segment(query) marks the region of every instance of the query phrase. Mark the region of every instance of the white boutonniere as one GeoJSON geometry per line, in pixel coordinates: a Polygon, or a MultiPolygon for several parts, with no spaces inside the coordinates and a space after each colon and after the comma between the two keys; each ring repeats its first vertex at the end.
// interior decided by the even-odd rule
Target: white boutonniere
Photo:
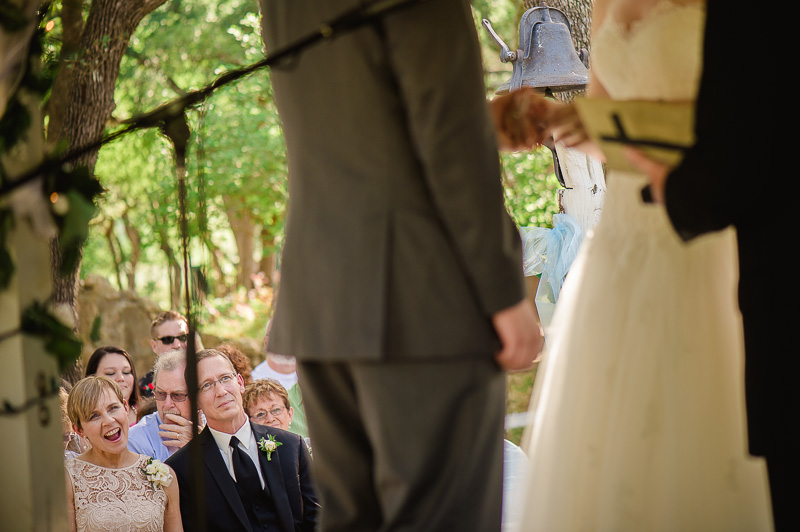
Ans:
{"type": "Polygon", "coordinates": [[[145,467],[140,469],[151,483],[154,489],[158,489],[160,487],[168,487],[172,481],[172,476],[168,467],[161,461],[150,457],[145,467]]]}
{"type": "Polygon", "coordinates": [[[282,442],[276,442],[274,435],[268,435],[267,438],[262,437],[257,443],[260,450],[267,453],[267,460],[271,462],[271,456],[272,452],[276,451],[278,446],[282,446],[282,442]]]}

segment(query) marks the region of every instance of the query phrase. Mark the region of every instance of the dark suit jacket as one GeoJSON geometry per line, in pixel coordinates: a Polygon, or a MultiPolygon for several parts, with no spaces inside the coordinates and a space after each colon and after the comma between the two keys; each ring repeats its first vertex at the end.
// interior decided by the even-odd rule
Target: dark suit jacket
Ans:
{"type": "Polygon", "coordinates": [[[666,189],[666,209],[675,228],[684,240],[734,224],[737,231],[740,274],[739,301],[744,321],[746,353],[746,390],[750,444],[752,454],[766,454],[790,425],[787,416],[797,413],[797,394],[792,392],[794,376],[786,370],[784,358],[797,348],[789,345],[788,336],[796,324],[789,324],[789,317],[797,314],[797,275],[788,273],[789,251],[792,247],[785,207],[771,202],[772,183],[782,182],[786,174],[776,171],[775,157],[785,153],[780,149],[762,150],[762,134],[769,139],[782,135],[774,124],[779,99],[765,94],[758,88],[760,82],[780,73],[769,50],[780,49],[768,30],[746,45],[741,10],[728,2],[711,0],[709,4],[704,49],[704,64],[696,116],[696,144],[668,178],[666,189]]]}
{"type": "MultiPolygon", "coordinates": [[[[290,199],[286,243],[282,253],[281,284],[270,340],[270,350],[306,361],[350,361],[466,355],[487,356],[499,345],[489,316],[524,299],[520,236],[504,207],[496,141],[487,110],[480,51],[467,0],[430,0],[389,15],[362,29],[315,46],[270,73],[287,143],[290,199]]],[[[278,50],[362,1],[358,0],[261,0],[263,37],[268,51],[278,50]]]]}
{"type": "MultiPolygon", "coordinates": [[[[174,469],[179,483],[180,493],[180,506],[184,529],[188,532],[196,529],[195,519],[196,511],[193,507],[194,487],[190,474],[191,461],[190,446],[197,445],[201,447],[204,464],[203,475],[206,497],[206,528],[207,532],[224,531],[235,532],[252,531],[233,479],[225,464],[210,430],[206,427],[192,442],[178,451],[165,462],[174,469]]],[[[273,434],[277,441],[283,443],[272,455],[272,459],[268,461],[265,453],[259,452],[261,470],[271,494],[282,532],[306,531],[311,532],[315,527],[319,508],[309,474],[309,455],[304,442],[299,436],[282,430],[251,423],[256,440],[273,434]]]]}

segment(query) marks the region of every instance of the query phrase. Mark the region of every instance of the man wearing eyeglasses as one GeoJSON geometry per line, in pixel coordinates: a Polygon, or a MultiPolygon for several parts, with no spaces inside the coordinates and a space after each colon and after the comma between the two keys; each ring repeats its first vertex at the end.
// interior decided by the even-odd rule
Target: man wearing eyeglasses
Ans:
{"type": "Polygon", "coordinates": [[[154,393],[157,407],[157,411],[144,417],[129,430],[128,447],[131,451],[164,461],[172,454],[191,440],[192,436],[191,409],[184,374],[186,366],[186,356],[184,350],[174,350],[163,353],[156,362],[153,371],[154,393]]]}
{"type": "Polygon", "coordinates": [[[244,409],[252,421],[261,425],[270,426],[289,431],[294,415],[294,410],[291,406],[287,390],[280,382],[270,379],[259,379],[246,386],[243,396],[244,409]]]}
{"type": "Polygon", "coordinates": [[[197,352],[198,404],[206,418],[206,427],[191,443],[178,451],[166,461],[175,471],[181,494],[181,512],[184,529],[189,532],[195,528],[196,512],[193,504],[198,483],[192,476],[191,453],[193,446],[200,446],[204,464],[204,498],[207,510],[205,528],[208,532],[273,531],[292,532],[303,531],[312,532],[316,526],[319,507],[310,477],[308,452],[301,436],[276,428],[259,425],[250,421],[243,407],[244,382],[224,353],[213,349],[197,352]]]}

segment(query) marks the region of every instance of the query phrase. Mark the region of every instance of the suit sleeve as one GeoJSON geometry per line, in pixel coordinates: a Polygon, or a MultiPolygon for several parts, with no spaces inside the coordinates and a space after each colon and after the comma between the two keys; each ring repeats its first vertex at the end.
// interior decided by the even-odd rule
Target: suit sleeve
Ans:
{"type": "Polygon", "coordinates": [[[184,475],[186,468],[186,461],[184,457],[185,452],[182,448],[178,453],[174,454],[164,462],[173,469],[177,478],[179,490],[180,511],[184,532],[192,532],[194,529],[192,519],[193,512],[192,505],[193,497],[191,488],[184,475]]]}
{"type": "Polygon", "coordinates": [[[315,492],[310,472],[310,457],[305,444],[301,438],[298,448],[299,455],[298,468],[298,480],[301,492],[303,508],[303,517],[301,529],[306,532],[312,532],[316,529],[320,507],[315,492]]]}
{"type": "Polygon", "coordinates": [[[524,297],[520,235],[504,207],[496,138],[488,115],[480,54],[474,22],[467,2],[460,0],[432,0],[384,17],[380,29],[407,119],[412,141],[423,169],[427,186],[446,231],[474,287],[483,310],[488,316],[516,303],[524,297]]]}
{"type": "Polygon", "coordinates": [[[741,38],[737,11],[727,7],[717,0],[711,0],[708,5],[704,47],[703,73],[698,97],[695,129],[696,143],[678,167],[671,172],[666,182],[665,201],[668,215],[678,234],[685,240],[738,223],[752,206],[752,198],[743,193],[752,177],[753,170],[760,171],[758,153],[747,148],[752,142],[753,133],[757,137],[763,132],[765,117],[770,116],[763,104],[756,105],[748,104],[748,95],[743,91],[737,90],[734,81],[741,78],[743,65],[749,64],[743,51],[730,46],[741,38]]]}

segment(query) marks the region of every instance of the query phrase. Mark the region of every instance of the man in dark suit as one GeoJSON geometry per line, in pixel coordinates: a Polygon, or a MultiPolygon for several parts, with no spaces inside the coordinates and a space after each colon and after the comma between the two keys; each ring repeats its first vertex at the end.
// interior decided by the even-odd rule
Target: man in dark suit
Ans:
{"type": "Polygon", "coordinates": [[[783,150],[742,150],[761,135],[780,137],[774,123],[778,112],[775,98],[762,98],[748,92],[748,77],[767,79],[778,71],[770,50],[779,49],[777,41],[765,31],[755,45],[733,46],[743,38],[741,10],[722,0],[710,0],[708,4],[702,77],[696,112],[696,144],[690,149],[680,165],[671,171],[631,149],[628,158],[650,176],[651,184],[644,192],[645,197],[664,204],[674,228],[684,240],[731,225],[737,229],[739,264],[739,305],[743,317],[745,344],[745,379],[750,454],[766,457],[776,530],[797,530],[796,510],[790,511],[789,490],[798,475],[795,429],[798,404],[796,376],[786,369],[786,357],[798,350],[789,337],[796,324],[798,288],[796,272],[789,273],[791,241],[787,211],[769,203],[770,183],[786,174],[776,171],[775,159],[783,150]]]}
{"type": "MultiPolygon", "coordinates": [[[[322,530],[500,530],[505,369],[530,368],[543,340],[531,306],[525,299],[519,233],[504,208],[496,140],[488,115],[479,46],[469,3],[464,0],[427,0],[386,15],[364,27],[309,49],[269,73],[288,146],[290,202],[286,242],[282,254],[281,283],[270,341],[270,351],[296,356],[314,454],[314,476],[323,509],[322,530]]],[[[364,1],[356,0],[262,0],[262,32],[268,52],[282,48],[364,1]]]]}
{"type": "Polygon", "coordinates": [[[200,445],[204,461],[203,476],[207,518],[205,527],[208,532],[221,531],[280,531],[284,532],[313,531],[317,521],[318,505],[309,474],[309,455],[302,438],[286,431],[251,423],[244,412],[242,404],[243,380],[227,357],[219,351],[208,349],[199,352],[197,369],[200,386],[198,404],[205,414],[207,425],[199,435],[167,460],[177,476],[181,494],[180,503],[184,529],[188,531],[196,529],[196,510],[193,506],[195,485],[191,469],[191,446],[200,445]]]}

